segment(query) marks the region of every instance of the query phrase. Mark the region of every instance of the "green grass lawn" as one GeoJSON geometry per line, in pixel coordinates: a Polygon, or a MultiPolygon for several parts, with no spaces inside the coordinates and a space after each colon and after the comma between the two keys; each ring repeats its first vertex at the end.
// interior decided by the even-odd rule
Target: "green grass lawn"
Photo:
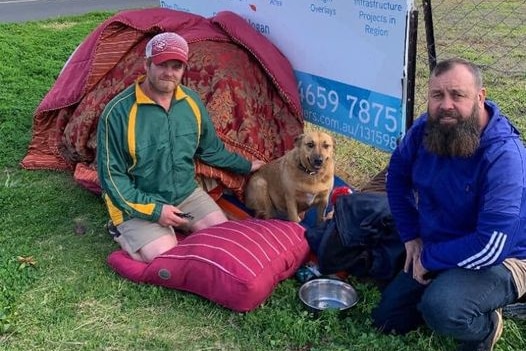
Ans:
{"type": "MultiPolygon", "coordinates": [[[[251,350],[323,351],[328,350],[451,350],[455,347],[451,340],[436,335],[425,329],[400,337],[380,335],[372,329],[369,315],[379,298],[379,292],[373,285],[352,280],[360,295],[359,304],[344,317],[330,311],[315,317],[304,310],[297,297],[298,281],[290,279],[280,284],[264,305],[251,313],[234,313],[194,295],[169,289],[132,283],[116,275],[106,264],[107,255],[118,248],[104,230],[106,213],[100,198],[76,185],[70,173],[22,170],[18,164],[25,154],[31,137],[32,114],[53,83],[69,55],[91,30],[112,14],[93,13],[82,16],[20,24],[0,24],[0,174],[0,350],[251,350]]],[[[526,350],[525,321],[506,319],[503,337],[496,350],[526,350]]],[[[351,175],[359,169],[367,169],[371,174],[385,165],[385,155],[356,150],[358,156],[350,156],[352,163],[367,166],[348,170],[351,175]]],[[[524,89],[500,91],[503,101],[524,99],[524,89]]],[[[518,121],[523,106],[511,112],[518,121]]],[[[512,86],[508,80],[500,86],[512,86]]]]}

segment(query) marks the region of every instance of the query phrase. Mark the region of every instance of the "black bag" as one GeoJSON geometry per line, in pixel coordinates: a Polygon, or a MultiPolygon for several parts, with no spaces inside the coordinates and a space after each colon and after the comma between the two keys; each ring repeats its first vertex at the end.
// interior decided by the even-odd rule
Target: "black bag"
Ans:
{"type": "Polygon", "coordinates": [[[343,271],[357,277],[368,277],[384,282],[391,280],[402,268],[405,257],[405,248],[400,239],[390,212],[386,195],[382,193],[357,192],[347,195],[341,196],[336,199],[333,218],[317,226],[306,230],[306,235],[310,248],[317,255],[319,269],[322,274],[331,274],[343,271]]]}

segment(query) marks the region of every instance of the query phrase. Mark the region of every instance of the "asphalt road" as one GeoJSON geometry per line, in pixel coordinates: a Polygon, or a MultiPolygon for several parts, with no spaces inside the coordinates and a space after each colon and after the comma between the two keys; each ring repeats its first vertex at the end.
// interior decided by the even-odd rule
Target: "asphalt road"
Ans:
{"type": "Polygon", "coordinates": [[[160,7],[160,0],[0,0],[0,23],[19,22],[52,18],[62,16],[77,15],[95,11],[102,11],[106,10],[113,11],[125,9],[129,9],[153,7],[160,7]]]}

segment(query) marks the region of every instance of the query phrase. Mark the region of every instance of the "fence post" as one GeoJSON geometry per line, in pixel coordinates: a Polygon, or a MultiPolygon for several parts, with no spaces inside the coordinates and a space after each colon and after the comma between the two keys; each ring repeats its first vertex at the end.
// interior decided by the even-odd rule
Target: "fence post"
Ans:
{"type": "Polygon", "coordinates": [[[432,6],[430,0],[423,0],[424,22],[425,23],[426,37],[427,48],[429,69],[431,71],[433,70],[437,62],[435,45],[432,12],[432,6]]]}
{"type": "Polygon", "coordinates": [[[416,75],[416,67],[417,45],[418,19],[418,10],[414,9],[410,12],[408,45],[407,80],[406,112],[406,131],[410,128],[414,120],[415,93],[416,83],[415,85],[416,75]]]}

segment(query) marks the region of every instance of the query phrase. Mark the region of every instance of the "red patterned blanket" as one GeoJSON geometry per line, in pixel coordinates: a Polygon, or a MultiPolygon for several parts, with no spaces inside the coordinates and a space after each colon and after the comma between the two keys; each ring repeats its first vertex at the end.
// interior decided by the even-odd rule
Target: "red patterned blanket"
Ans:
{"type": "MultiPolygon", "coordinates": [[[[258,158],[268,161],[278,157],[293,146],[294,137],[303,131],[303,122],[295,78],[290,63],[271,42],[255,30],[242,18],[231,12],[222,12],[209,19],[200,16],[163,8],[154,8],[120,12],[103,23],[86,38],[71,56],[53,86],[36,109],[33,124],[33,134],[28,151],[20,165],[27,169],[71,170],[76,181],[93,192],[100,192],[95,166],[96,129],[99,116],[107,102],[144,72],[143,64],[144,48],[151,36],[163,31],[175,31],[188,40],[190,49],[189,68],[182,83],[199,92],[208,109],[220,137],[229,149],[240,153],[251,159],[258,158]]],[[[215,179],[220,185],[231,190],[241,199],[246,178],[198,162],[196,168],[198,177],[215,179]]]]}

